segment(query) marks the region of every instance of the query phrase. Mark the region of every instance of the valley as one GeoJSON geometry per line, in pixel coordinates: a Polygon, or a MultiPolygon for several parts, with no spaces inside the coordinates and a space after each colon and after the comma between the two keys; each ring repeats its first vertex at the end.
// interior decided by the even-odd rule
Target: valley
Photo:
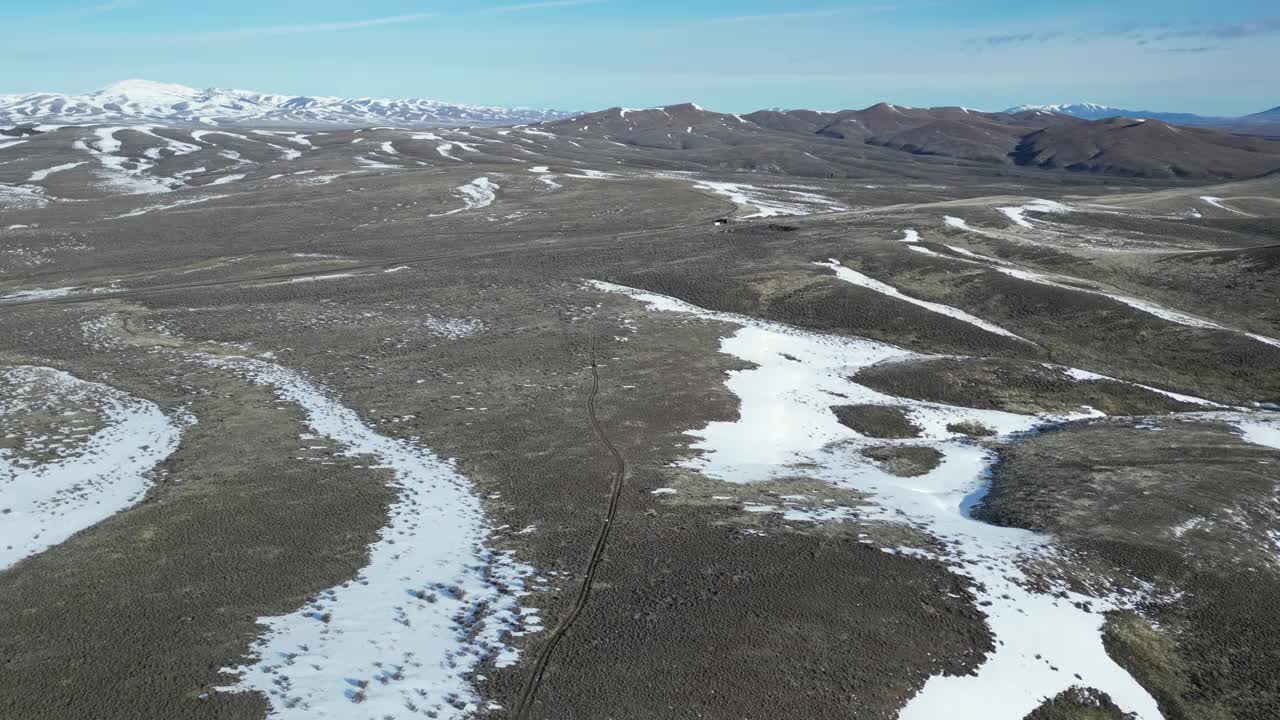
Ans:
{"type": "Polygon", "coordinates": [[[1151,120],[878,106],[844,112],[768,111],[736,116],[687,104],[552,117],[362,126],[136,121],[11,123],[0,143],[0,650],[0,717],[27,718],[974,718],[1268,718],[1280,713],[1280,606],[1280,142],[1151,120]]]}

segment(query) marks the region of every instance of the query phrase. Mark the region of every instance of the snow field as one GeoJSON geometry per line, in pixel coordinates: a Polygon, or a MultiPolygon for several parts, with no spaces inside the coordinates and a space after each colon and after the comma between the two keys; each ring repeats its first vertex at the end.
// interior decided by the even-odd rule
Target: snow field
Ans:
{"type": "MultiPolygon", "coordinates": [[[[993,459],[987,450],[945,429],[948,423],[975,419],[1006,437],[1062,419],[961,408],[884,395],[848,380],[858,369],[879,362],[919,357],[907,351],[863,339],[824,335],[735,315],[704,310],[672,298],[595,281],[596,289],[627,295],[658,311],[681,312],[742,327],[722,343],[720,351],[754,364],[753,369],[731,372],[725,386],[740,399],[739,420],[713,423],[691,433],[699,456],[683,464],[708,476],[729,482],[748,483],[790,476],[799,465],[812,477],[869,495],[875,506],[848,511],[864,519],[911,523],[927,530],[949,548],[937,558],[973,581],[997,645],[972,677],[933,676],[902,712],[901,719],[1020,720],[1047,698],[1077,683],[1096,687],[1110,694],[1120,706],[1146,720],[1162,718],[1153,698],[1105,653],[1100,634],[1103,610],[1127,605],[1124,597],[1089,598],[1064,591],[1064,597],[1034,593],[1024,587],[1023,561],[1054,556],[1048,540],[1027,531],[991,526],[973,519],[968,511],[985,493],[987,471],[993,459]],[[922,428],[922,438],[896,441],[865,438],[839,424],[830,408],[839,393],[840,403],[906,406],[913,422],[922,428]],[[944,456],[939,466],[919,478],[901,478],[885,472],[858,452],[858,448],[890,444],[934,447],[944,456]],[[1073,603],[1090,601],[1092,613],[1073,603]]],[[[1097,414],[1084,408],[1077,418],[1097,414]]]]}

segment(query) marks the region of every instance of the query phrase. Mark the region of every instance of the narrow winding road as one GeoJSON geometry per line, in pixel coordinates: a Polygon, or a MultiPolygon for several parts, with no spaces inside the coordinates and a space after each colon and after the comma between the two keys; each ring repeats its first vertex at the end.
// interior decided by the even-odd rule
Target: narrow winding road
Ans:
{"type": "Polygon", "coordinates": [[[577,619],[588,602],[596,575],[606,549],[618,510],[619,502],[627,468],[624,458],[607,436],[597,416],[596,401],[600,386],[600,380],[596,352],[596,336],[592,334],[590,340],[590,364],[592,376],[592,384],[587,403],[587,409],[591,424],[597,437],[613,457],[615,466],[608,507],[580,584],[573,606],[557,625],[541,649],[523,688],[512,716],[517,720],[529,720],[535,699],[549,661],[557,646],[577,619]]]}

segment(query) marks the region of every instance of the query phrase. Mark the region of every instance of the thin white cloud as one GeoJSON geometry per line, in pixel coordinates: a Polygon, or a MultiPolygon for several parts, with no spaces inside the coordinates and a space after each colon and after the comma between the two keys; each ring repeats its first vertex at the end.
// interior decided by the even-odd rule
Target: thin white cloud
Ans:
{"type": "Polygon", "coordinates": [[[712,18],[697,24],[743,23],[747,22],[792,20],[797,19],[807,19],[829,17],[850,14],[853,9],[823,9],[819,10],[797,11],[748,15],[727,16],[712,18]]]}
{"type": "Polygon", "coordinates": [[[132,7],[141,4],[141,0],[115,0],[112,2],[106,2],[85,9],[84,12],[89,13],[99,13],[112,11],[132,7]]]}
{"type": "MultiPolygon", "coordinates": [[[[723,16],[697,20],[678,26],[666,28],[665,32],[686,30],[712,26],[814,20],[826,18],[861,16],[892,12],[904,9],[903,3],[894,2],[858,7],[810,9],[768,13],[723,16]]],[[[926,7],[937,4],[937,0],[920,0],[909,4],[915,8],[926,7]]]]}
{"type": "Polygon", "coordinates": [[[333,32],[417,22],[431,18],[436,13],[416,13],[403,15],[348,21],[251,27],[205,33],[199,33],[205,36],[254,36],[333,32]]]}
{"type": "Polygon", "coordinates": [[[501,6],[490,8],[488,12],[516,12],[555,8],[590,5],[601,4],[607,0],[543,0],[545,1],[521,4],[501,6]]]}
{"type": "Polygon", "coordinates": [[[1280,33],[1280,15],[1275,15],[1254,18],[1246,22],[1235,24],[1191,28],[1165,33],[1154,39],[1161,40],[1172,37],[1177,38],[1206,37],[1221,40],[1232,40],[1280,33]]]}
{"type": "Polygon", "coordinates": [[[48,12],[42,12],[24,17],[18,16],[17,21],[65,20],[76,18],[80,18],[102,14],[138,6],[143,4],[143,0],[110,0],[110,1],[89,5],[48,12]]]}
{"type": "MultiPolygon", "coordinates": [[[[1060,38],[1069,38],[1077,43],[1110,39],[1124,39],[1141,47],[1172,41],[1201,39],[1216,42],[1228,42],[1270,35],[1280,34],[1280,14],[1254,18],[1241,23],[1212,25],[1208,23],[1175,26],[1168,23],[1158,23],[1147,26],[1128,25],[1099,29],[1086,29],[1065,33],[1059,30],[1039,31],[1027,30],[994,35],[971,40],[971,44],[988,46],[992,48],[1031,45],[1042,45],[1060,38]]],[[[1147,52],[1203,52],[1217,47],[1205,45],[1191,48],[1151,48],[1147,52]]]]}

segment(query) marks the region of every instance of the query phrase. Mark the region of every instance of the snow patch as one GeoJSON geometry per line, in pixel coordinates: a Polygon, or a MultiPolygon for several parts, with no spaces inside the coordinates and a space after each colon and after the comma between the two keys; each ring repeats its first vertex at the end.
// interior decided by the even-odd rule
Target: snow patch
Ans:
{"type": "Polygon", "coordinates": [[[63,164],[46,169],[33,172],[27,182],[34,183],[44,182],[43,181],[53,174],[70,170],[88,163],[83,162],[78,162],[63,164]]]}
{"type": "Polygon", "coordinates": [[[581,169],[576,173],[564,174],[562,177],[582,179],[598,179],[602,180],[617,179],[618,175],[602,171],[587,169],[581,169]]]}
{"type": "Polygon", "coordinates": [[[1251,215],[1227,206],[1223,205],[1223,198],[1208,196],[1201,196],[1201,200],[1216,208],[1236,214],[1248,217],[1252,217],[1251,215]]]}
{"type": "Polygon", "coordinates": [[[1272,413],[1269,414],[1256,414],[1240,417],[1232,422],[1240,430],[1242,438],[1248,442],[1280,450],[1280,415],[1272,413]]]}
{"type": "Polygon", "coordinates": [[[264,693],[271,705],[271,717],[289,720],[323,718],[428,716],[445,719],[472,717],[482,704],[467,676],[491,658],[510,665],[518,655],[505,638],[542,628],[535,614],[527,620],[517,600],[529,592],[525,585],[533,570],[486,546],[492,530],[469,483],[450,461],[413,442],[379,435],[355,412],[298,372],[257,359],[207,357],[207,364],[234,372],[253,383],[273,386],[280,399],[300,405],[311,433],[334,441],[346,456],[370,456],[392,473],[399,497],[389,510],[389,522],[369,551],[369,563],[354,580],[316,593],[302,608],[286,615],[258,619],[268,630],[252,649],[259,661],[224,670],[241,678],[229,691],[264,693]]]}
{"type": "Polygon", "coordinates": [[[45,550],[137,503],[152,485],[149,474],[157,464],[177,449],[181,429],[156,405],[105,385],[84,381],[64,372],[46,367],[18,366],[0,370],[0,424],[6,434],[20,438],[16,449],[0,448],[0,509],[5,510],[0,527],[0,570],[45,550]],[[33,413],[64,413],[69,410],[95,414],[102,426],[91,434],[85,426],[61,428],[52,434],[24,434],[15,421],[33,413]],[[56,451],[54,460],[34,462],[29,454],[56,451]]]}
{"type": "Polygon", "coordinates": [[[501,188],[486,177],[481,177],[457,188],[455,192],[460,195],[464,203],[464,207],[438,214],[433,215],[429,217],[442,217],[470,210],[483,208],[492,205],[496,198],[496,191],[501,188]]]}
{"type": "Polygon", "coordinates": [[[1025,213],[1030,212],[1064,214],[1072,211],[1071,207],[1055,201],[1040,199],[1035,199],[1031,202],[1020,206],[996,208],[998,211],[1010,218],[1016,225],[1026,228],[1035,228],[1031,221],[1025,217],[1025,213]]]}
{"type": "MultiPolygon", "coordinates": [[[[1255,341],[1280,348],[1280,339],[1238,330],[1142,299],[1069,283],[1072,278],[1047,274],[1015,267],[1007,261],[982,255],[956,246],[946,246],[964,258],[954,258],[966,262],[975,262],[994,265],[992,269],[1019,279],[1062,289],[1105,297],[1166,321],[1190,327],[1239,333],[1255,341]]],[[[969,229],[962,219],[947,217],[948,224],[965,229],[969,229]]],[[[911,249],[929,252],[925,247],[911,249]]]]}
{"type": "MultiPolygon", "coordinates": [[[[171,203],[152,205],[139,208],[130,212],[115,216],[106,218],[106,220],[113,220],[134,217],[156,212],[199,204],[215,200],[222,198],[229,197],[229,195],[209,195],[201,197],[182,200],[171,203]]],[[[221,184],[216,182],[210,184],[221,184]]]]}
{"type": "Polygon", "coordinates": [[[892,286],[867,276],[842,265],[838,260],[832,259],[827,262],[818,262],[814,264],[833,270],[840,280],[922,307],[930,311],[960,320],[980,328],[989,332],[1025,342],[1029,341],[1000,327],[951,306],[918,299],[904,294],[892,286]]]}
{"type": "MultiPolygon", "coordinates": [[[[831,212],[841,212],[848,209],[828,198],[811,192],[779,188],[761,188],[747,184],[700,180],[692,180],[696,189],[706,190],[727,198],[736,205],[755,209],[756,212],[746,215],[743,219],[764,218],[782,216],[799,216],[831,212]]],[[[679,176],[669,174],[664,177],[675,177],[685,179],[679,176]]]]}
{"type": "Polygon", "coordinates": [[[1194,404],[1223,409],[1227,407],[1218,403],[1197,397],[1163,390],[1147,385],[1127,381],[1075,368],[1045,364],[1045,367],[1057,370],[1076,381],[1106,381],[1126,383],[1167,397],[1180,402],[1194,404]]]}
{"type": "Polygon", "coordinates": [[[35,289],[19,291],[6,295],[0,297],[0,301],[14,301],[37,300],[52,299],[69,296],[80,289],[76,286],[65,287],[46,289],[35,289]]]}

